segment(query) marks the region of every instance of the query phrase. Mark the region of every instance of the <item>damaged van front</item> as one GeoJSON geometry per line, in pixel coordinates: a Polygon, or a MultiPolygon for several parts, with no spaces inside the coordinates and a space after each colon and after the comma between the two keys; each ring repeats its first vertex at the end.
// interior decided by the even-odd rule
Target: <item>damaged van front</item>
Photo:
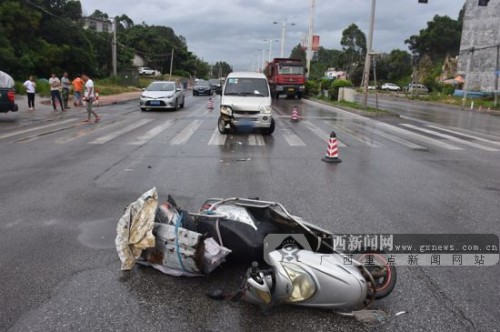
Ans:
{"type": "Polygon", "coordinates": [[[228,75],[221,93],[221,97],[220,116],[218,122],[218,128],[220,133],[225,134],[229,131],[228,126],[232,129],[260,130],[261,134],[268,135],[273,133],[275,127],[275,123],[272,117],[271,96],[268,83],[265,75],[259,73],[249,72],[235,72],[228,75]]]}

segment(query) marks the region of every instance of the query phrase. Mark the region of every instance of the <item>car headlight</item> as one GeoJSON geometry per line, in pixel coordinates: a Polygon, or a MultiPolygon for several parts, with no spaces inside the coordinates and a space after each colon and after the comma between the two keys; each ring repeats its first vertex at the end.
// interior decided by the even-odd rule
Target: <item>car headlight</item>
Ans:
{"type": "Polygon", "coordinates": [[[272,113],[272,109],[271,106],[265,106],[260,108],[260,113],[265,114],[270,114],[272,113]]]}
{"type": "Polygon", "coordinates": [[[304,270],[296,264],[290,263],[281,262],[281,264],[290,278],[292,285],[292,292],[288,300],[292,302],[297,302],[306,300],[310,298],[315,294],[316,290],[316,285],[314,281],[310,275],[304,270]]]}
{"type": "Polygon", "coordinates": [[[223,106],[225,105],[221,106],[220,111],[223,114],[230,116],[232,116],[232,111],[231,107],[227,106],[223,106]]]}

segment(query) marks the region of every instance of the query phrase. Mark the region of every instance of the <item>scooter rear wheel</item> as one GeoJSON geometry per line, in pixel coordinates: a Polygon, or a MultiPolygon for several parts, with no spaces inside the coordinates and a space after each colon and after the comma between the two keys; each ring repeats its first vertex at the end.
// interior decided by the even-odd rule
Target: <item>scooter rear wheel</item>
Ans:
{"type": "Polygon", "coordinates": [[[354,257],[357,261],[361,262],[372,275],[375,281],[374,287],[376,292],[375,295],[375,299],[381,299],[389,295],[394,290],[397,279],[397,275],[395,266],[389,264],[384,252],[363,252],[354,257]]]}

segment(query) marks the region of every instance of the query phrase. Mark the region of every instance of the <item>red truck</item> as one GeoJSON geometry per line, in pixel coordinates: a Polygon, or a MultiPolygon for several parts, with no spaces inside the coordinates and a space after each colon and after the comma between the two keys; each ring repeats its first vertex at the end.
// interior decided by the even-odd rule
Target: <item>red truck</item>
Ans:
{"type": "Polygon", "coordinates": [[[286,58],[274,58],[273,61],[268,64],[265,70],[265,74],[268,80],[272,96],[278,99],[280,95],[285,95],[289,98],[294,98],[295,96],[299,99],[301,98],[305,88],[305,84],[306,80],[304,66],[300,59],[286,58]]]}

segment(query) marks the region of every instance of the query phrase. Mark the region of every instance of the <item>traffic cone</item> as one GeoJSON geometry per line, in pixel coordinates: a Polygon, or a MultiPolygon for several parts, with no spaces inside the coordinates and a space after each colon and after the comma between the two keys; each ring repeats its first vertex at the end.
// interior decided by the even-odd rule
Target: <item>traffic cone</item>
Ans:
{"type": "Polygon", "coordinates": [[[99,91],[97,88],[95,91],[95,98],[94,105],[97,106],[99,105],[99,91]]]}
{"type": "Polygon", "coordinates": [[[292,111],[291,120],[289,121],[293,122],[297,122],[299,121],[298,110],[297,112],[297,107],[293,107],[292,111]]]}
{"type": "Polygon", "coordinates": [[[209,98],[208,102],[207,107],[209,110],[213,110],[214,109],[213,102],[212,98],[209,98]]]}
{"type": "Polygon", "coordinates": [[[342,161],[338,156],[338,144],[335,132],[332,131],[329,139],[327,151],[326,155],[321,159],[324,161],[330,163],[338,163],[342,161]]]}

